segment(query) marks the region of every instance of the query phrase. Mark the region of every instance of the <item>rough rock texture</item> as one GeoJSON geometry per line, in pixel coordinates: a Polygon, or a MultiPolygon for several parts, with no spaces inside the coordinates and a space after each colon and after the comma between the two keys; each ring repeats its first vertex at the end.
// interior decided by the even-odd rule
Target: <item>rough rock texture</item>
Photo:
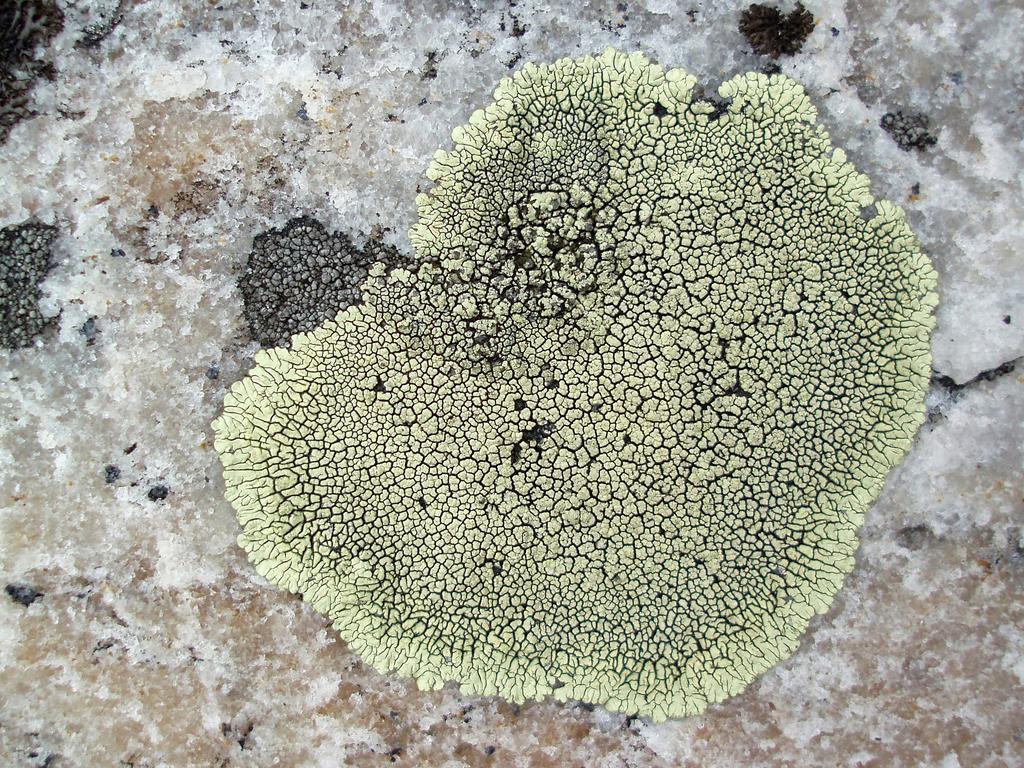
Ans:
{"type": "MultiPolygon", "coordinates": [[[[256,236],[304,211],[359,241],[380,225],[396,247],[416,215],[414,194],[432,154],[514,63],[628,46],[686,68],[709,86],[762,64],[736,28],[746,2],[598,2],[572,6],[523,0],[513,4],[227,2],[126,2],[123,19],[92,48],[75,45],[93,18],[67,3],[65,29],[50,44],[56,77],[37,81],[28,103],[35,116],[14,126],[0,158],[0,227],[35,219],[61,228],[60,258],[43,285],[42,314],[62,319],[43,347],[0,352],[0,582],[43,594],[28,606],[0,592],[0,763],[15,765],[260,766],[680,766],[722,765],[1015,766],[1024,760],[1018,702],[1024,695],[1024,560],[1021,549],[1024,384],[1020,368],[973,382],[954,397],[938,382],[928,402],[935,416],[866,518],[856,566],[830,612],[814,620],[798,651],[735,698],[695,718],[656,725],[586,707],[546,702],[513,707],[488,697],[464,697],[453,686],[431,693],[364,667],[311,608],[257,578],[235,541],[239,529],[224,494],[209,427],[229,386],[250,368],[253,352],[236,284],[256,236]],[[91,317],[99,330],[92,345],[80,330],[91,317]],[[161,502],[147,498],[157,484],[171,489],[161,502]]],[[[959,386],[1024,355],[1021,210],[1022,102],[1018,35],[1024,16],[1015,0],[911,2],[808,2],[817,24],[797,55],[778,59],[783,72],[804,82],[836,144],[874,181],[872,193],[901,202],[941,276],[934,368],[959,386]],[[928,114],[937,143],[925,152],[904,152],[879,125],[882,115],[901,110],[928,114]]]]}

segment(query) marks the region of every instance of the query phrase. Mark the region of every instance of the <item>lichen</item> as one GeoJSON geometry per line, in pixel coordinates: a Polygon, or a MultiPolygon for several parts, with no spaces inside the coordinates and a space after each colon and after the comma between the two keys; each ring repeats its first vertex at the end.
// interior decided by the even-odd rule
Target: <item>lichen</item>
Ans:
{"type": "Polygon", "coordinates": [[[0,6],[0,143],[5,142],[13,125],[32,115],[28,97],[37,77],[52,75],[52,68],[46,61],[36,57],[35,48],[46,44],[63,29],[64,18],[60,7],[48,0],[6,0],[0,6]]]}
{"type": "Polygon", "coordinates": [[[16,349],[29,346],[44,329],[48,321],[40,313],[38,303],[41,293],[40,285],[51,268],[51,248],[57,234],[54,227],[30,221],[0,230],[0,346],[9,349],[16,349]]]}
{"type": "Polygon", "coordinates": [[[800,51],[804,42],[814,29],[814,17],[799,1],[795,8],[787,14],[783,14],[778,8],[764,4],[752,4],[740,14],[739,29],[756,53],[774,58],[794,55],[800,51]]]}
{"type": "Polygon", "coordinates": [[[926,115],[916,112],[899,110],[895,112],[888,112],[883,115],[879,123],[880,127],[890,135],[900,149],[908,152],[914,150],[923,151],[937,144],[937,137],[930,131],[930,120],[926,115]]]}
{"type": "Polygon", "coordinates": [[[526,698],[577,699],[656,719],[691,714],[740,691],[756,676],[793,652],[811,616],[826,609],[854,561],[858,527],[890,469],[905,453],[924,414],[935,276],[897,205],[872,198],[867,182],[831,144],[801,86],[782,75],[741,74],[719,87],[723,110],[696,98],[694,77],[611,49],[600,56],[527,66],[498,86],[493,102],[453,132],[454,149],[436,153],[411,237],[420,266],[413,270],[373,267],[362,287],[363,300],[285,347],[261,351],[249,376],[234,385],[214,426],[227,491],[243,528],[239,541],[258,571],[322,611],[354,649],[378,669],[414,676],[424,689],[457,679],[466,692],[526,698]]]}
{"type": "Polygon", "coordinates": [[[290,220],[284,227],[263,233],[256,237],[247,264],[238,282],[251,335],[264,346],[283,344],[295,333],[313,329],[342,309],[360,301],[359,286],[366,277],[369,266],[378,261],[396,264],[401,262],[400,253],[375,238],[370,238],[364,247],[357,247],[344,232],[330,233],[317,221],[306,216],[290,220]]]}

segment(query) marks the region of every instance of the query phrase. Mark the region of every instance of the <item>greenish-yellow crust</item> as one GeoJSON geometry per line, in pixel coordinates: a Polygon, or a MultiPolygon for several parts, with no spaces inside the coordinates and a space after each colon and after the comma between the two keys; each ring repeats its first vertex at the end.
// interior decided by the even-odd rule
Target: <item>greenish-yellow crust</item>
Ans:
{"type": "Polygon", "coordinates": [[[831,144],[800,84],[780,75],[744,74],[721,85],[724,114],[693,98],[695,78],[610,49],[600,56],[526,67],[499,85],[491,104],[453,132],[454,149],[436,153],[412,238],[421,267],[415,273],[375,268],[362,289],[365,302],[283,348],[260,352],[250,375],[233,387],[214,426],[229,498],[244,529],[239,541],[260,573],[312,603],[374,668],[412,676],[426,689],[456,679],[465,691],[522,701],[537,698],[577,699],[659,719],[696,713],[740,690],[795,648],[812,615],[826,610],[854,561],[858,526],[922,422],[936,277],[897,205],[872,198],[868,183],[831,144]]]}

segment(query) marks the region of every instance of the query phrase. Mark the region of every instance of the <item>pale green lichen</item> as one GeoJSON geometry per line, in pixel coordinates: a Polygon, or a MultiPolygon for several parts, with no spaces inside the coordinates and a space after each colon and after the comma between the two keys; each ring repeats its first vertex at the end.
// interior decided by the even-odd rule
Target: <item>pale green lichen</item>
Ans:
{"type": "Polygon", "coordinates": [[[453,133],[455,148],[436,154],[412,238],[421,267],[415,272],[375,268],[361,290],[365,301],[286,347],[259,353],[252,374],[234,386],[214,427],[229,497],[243,526],[240,542],[261,574],[310,601],[371,665],[413,676],[426,689],[456,679],[465,691],[523,700],[551,695],[659,718],[696,713],[735,692],[794,649],[811,616],[826,609],[854,561],[858,526],[892,466],[904,455],[923,416],[936,276],[896,205],[872,199],[867,182],[831,144],[801,86],[786,77],[744,74],[721,85],[726,111],[694,99],[695,78],[677,69],[665,72],[642,56],[608,53],[525,68],[500,84],[490,105],[453,133]]]}

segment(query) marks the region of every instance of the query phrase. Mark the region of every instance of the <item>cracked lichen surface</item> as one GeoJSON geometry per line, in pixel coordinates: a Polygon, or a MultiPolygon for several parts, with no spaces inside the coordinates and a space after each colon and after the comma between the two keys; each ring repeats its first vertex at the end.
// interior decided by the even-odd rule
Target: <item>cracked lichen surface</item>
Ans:
{"type": "Polygon", "coordinates": [[[830,142],[801,86],[786,77],[746,73],[720,86],[725,112],[694,98],[695,78],[680,70],[665,71],[642,56],[608,53],[525,68],[499,85],[493,103],[453,132],[454,149],[436,154],[411,236],[421,265],[416,272],[372,268],[358,305],[284,347],[260,352],[251,374],[233,387],[214,426],[228,493],[244,529],[239,541],[261,574],[312,603],[371,665],[414,677],[426,689],[456,679],[466,691],[522,701],[552,695],[658,718],[693,714],[739,690],[794,649],[811,616],[826,609],[854,562],[858,525],[923,419],[936,276],[897,206],[872,197],[867,181],[830,142]]]}

